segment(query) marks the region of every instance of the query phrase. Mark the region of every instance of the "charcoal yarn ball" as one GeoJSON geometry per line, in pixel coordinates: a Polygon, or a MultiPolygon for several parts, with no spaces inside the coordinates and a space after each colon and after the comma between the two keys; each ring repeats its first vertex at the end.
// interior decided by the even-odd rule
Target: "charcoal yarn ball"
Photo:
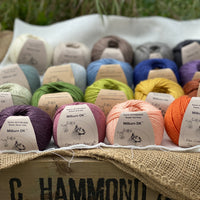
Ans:
{"type": "Polygon", "coordinates": [[[41,151],[45,149],[49,143],[52,135],[53,123],[51,119],[48,115],[47,113],[36,107],[28,105],[15,105],[17,106],[13,106],[6,108],[0,112],[0,128],[2,127],[6,119],[11,116],[27,116],[29,117],[33,127],[35,134],[37,142],[38,147],[41,151]]]}

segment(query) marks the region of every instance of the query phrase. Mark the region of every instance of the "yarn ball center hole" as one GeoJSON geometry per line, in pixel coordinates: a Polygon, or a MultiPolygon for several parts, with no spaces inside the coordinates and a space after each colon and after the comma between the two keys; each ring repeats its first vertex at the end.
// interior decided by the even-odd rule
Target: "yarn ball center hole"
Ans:
{"type": "Polygon", "coordinates": [[[108,47],[113,48],[118,48],[119,46],[118,42],[116,41],[111,40],[111,41],[108,42],[108,47]]]}
{"type": "Polygon", "coordinates": [[[74,48],[79,48],[80,46],[78,44],[70,43],[65,45],[67,46],[65,47],[74,48]]]}
{"type": "Polygon", "coordinates": [[[154,87],[152,92],[160,93],[164,93],[168,94],[169,92],[168,88],[164,87],[160,87],[156,86],[154,87]]]}
{"type": "Polygon", "coordinates": [[[200,63],[198,63],[197,66],[197,71],[200,71],[200,63]]]}
{"type": "Polygon", "coordinates": [[[160,47],[155,45],[156,46],[151,46],[150,49],[151,52],[158,52],[160,49],[160,47]]]}

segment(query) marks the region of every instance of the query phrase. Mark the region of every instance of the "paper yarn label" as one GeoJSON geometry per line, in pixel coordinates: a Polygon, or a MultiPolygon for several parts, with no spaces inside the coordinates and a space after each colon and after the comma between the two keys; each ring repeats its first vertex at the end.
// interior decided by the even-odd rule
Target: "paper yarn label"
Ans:
{"type": "Polygon", "coordinates": [[[0,111],[1,111],[6,108],[13,106],[13,102],[12,97],[10,92],[0,92],[0,111]]]}
{"type": "Polygon", "coordinates": [[[200,58],[200,46],[198,42],[193,42],[181,48],[182,62],[182,64],[184,64],[190,61],[197,60],[199,60],[200,58]]]}
{"type": "Polygon", "coordinates": [[[149,58],[149,59],[162,58],[163,58],[161,54],[159,53],[150,53],[149,58]]]}
{"type": "Polygon", "coordinates": [[[115,130],[114,140],[114,144],[117,144],[125,146],[131,145],[138,146],[142,146],[153,145],[155,144],[154,133],[152,125],[148,116],[146,112],[142,111],[138,111],[140,112],[125,112],[121,113],[115,130]]]}
{"type": "Polygon", "coordinates": [[[123,62],[125,61],[124,58],[124,57],[120,49],[118,48],[105,48],[100,58],[100,59],[107,58],[115,59],[120,61],[124,61],[123,62]]]}
{"type": "Polygon", "coordinates": [[[62,105],[73,103],[73,100],[71,96],[68,92],[60,92],[58,93],[52,93],[46,94],[41,96],[38,103],[38,107],[47,113],[48,113],[52,119],[57,109],[62,105]]]}
{"type": "Polygon", "coordinates": [[[38,147],[34,130],[31,122],[29,117],[27,116],[9,116],[5,121],[0,131],[0,150],[14,150],[22,152],[25,152],[31,150],[38,150],[38,147]]]}
{"type": "Polygon", "coordinates": [[[180,131],[179,140],[179,146],[184,147],[191,147],[196,145],[200,145],[200,97],[192,97],[189,104],[188,105],[183,118],[180,131]]]}
{"type": "Polygon", "coordinates": [[[96,99],[95,104],[95,105],[99,106],[104,113],[106,115],[107,115],[114,105],[118,104],[119,103],[125,102],[128,99],[123,91],[115,90],[101,89],[96,99]]]}
{"type": "Polygon", "coordinates": [[[66,64],[68,65],[64,65],[49,67],[46,71],[43,78],[43,84],[46,84],[52,82],[58,82],[60,81],[72,84],[73,85],[75,85],[75,81],[71,66],[70,64],[66,64]]]}
{"type": "Polygon", "coordinates": [[[30,91],[31,90],[27,79],[25,75],[21,69],[18,64],[14,64],[10,65],[0,69],[0,84],[9,83],[15,83],[20,85],[26,88],[30,91]]]}
{"type": "Polygon", "coordinates": [[[196,72],[195,73],[192,79],[192,80],[199,79],[200,79],[200,72],[198,71],[196,72]]]}
{"type": "Polygon", "coordinates": [[[149,102],[151,104],[160,110],[161,110],[163,116],[164,116],[169,105],[173,102],[175,98],[172,95],[163,93],[150,92],[147,96],[145,101],[149,102]]]}
{"type": "Polygon", "coordinates": [[[65,147],[67,146],[79,144],[94,145],[98,143],[98,131],[95,118],[94,118],[93,114],[90,109],[86,104],[81,104],[83,105],[74,105],[66,106],[61,113],[58,123],[57,132],[57,137],[58,145],[61,147],[65,147]]]}
{"type": "Polygon", "coordinates": [[[111,64],[107,65],[103,65],[100,67],[95,79],[97,82],[97,80],[105,78],[109,78],[117,80],[122,82],[126,84],[127,84],[127,80],[125,75],[124,72],[119,64],[111,64]]]}
{"type": "Polygon", "coordinates": [[[22,64],[28,64],[35,67],[38,70],[39,74],[43,74],[45,69],[46,69],[47,65],[47,54],[45,46],[43,41],[35,39],[29,38],[24,44],[19,54],[17,63],[22,64]]]}
{"type": "Polygon", "coordinates": [[[197,97],[200,97],[200,82],[198,88],[197,93],[197,97]]]}
{"type": "Polygon", "coordinates": [[[171,80],[175,82],[177,82],[177,79],[174,73],[171,69],[167,68],[168,69],[158,69],[150,70],[148,75],[148,79],[159,78],[165,78],[171,80]]]}
{"type": "Polygon", "coordinates": [[[54,57],[54,63],[55,65],[59,64],[70,63],[77,63],[83,66],[85,66],[85,58],[82,49],[81,49],[79,44],[74,43],[70,44],[70,43],[68,44],[62,44],[58,50],[57,48],[58,53],[57,51],[58,58],[54,57]]]}

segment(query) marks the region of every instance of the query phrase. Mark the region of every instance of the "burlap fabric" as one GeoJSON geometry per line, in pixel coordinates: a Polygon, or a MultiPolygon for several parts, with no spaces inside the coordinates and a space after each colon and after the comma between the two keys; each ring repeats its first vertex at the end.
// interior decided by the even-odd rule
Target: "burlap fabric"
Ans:
{"type": "Polygon", "coordinates": [[[13,32],[11,31],[0,31],[0,62],[1,62],[6,54],[12,40],[13,34],[13,32]]]}
{"type": "MultiPolygon", "coordinates": [[[[74,157],[86,157],[99,160],[104,160],[111,163],[134,177],[139,179],[142,182],[148,187],[170,198],[177,200],[200,200],[200,154],[198,153],[174,152],[150,150],[138,150],[111,148],[98,148],[100,149],[80,150],[74,150],[74,157]]],[[[72,151],[58,149],[51,151],[46,151],[39,153],[17,154],[0,154],[0,170],[7,168],[15,167],[17,165],[41,157],[50,156],[54,155],[51,153],[54,152],[63,156],[72,156],[72,151]]]]}

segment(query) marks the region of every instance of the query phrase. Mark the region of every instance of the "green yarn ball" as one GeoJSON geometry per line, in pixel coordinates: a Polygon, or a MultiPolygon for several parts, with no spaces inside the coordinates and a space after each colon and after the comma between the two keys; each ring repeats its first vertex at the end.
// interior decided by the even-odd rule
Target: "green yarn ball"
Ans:
{"type": "Polygon", "coordinates": [[[134,95],[132,90],[127,84],[123,84],[125,83],[113,79],[105,78],[106,79],[101,79],[96,81],[91,85],[86,88],[84,99],[86,101],[84,102],[95,103],[97,97],[101,89],[117,90],[122,91],[124,92],[128,100],[134,98],[134,95]]]}
{"type": "Polygon", "coordinates": [[[12,97],[13,103],[13,105],[30,105],[31,101],[32,95],[28,89],[18,84],[14,83],[6,83],[1,85],[0,86],[0,92],[10,92],[12,97]]]}
{"type": "Polygon", "coordinates": [[[31,104],[32,105],[37,107],[38,105],[39,100],[42,95],[52,93],[64,92],[68,92],[72,97],[74,102],[83,101],[84,97],[84,95],[81,89],[78,87],[69,83],[61,82],[50,82],[52,83],[45,84],[43,85],[35,91],[32,97],[31,104]]]}

